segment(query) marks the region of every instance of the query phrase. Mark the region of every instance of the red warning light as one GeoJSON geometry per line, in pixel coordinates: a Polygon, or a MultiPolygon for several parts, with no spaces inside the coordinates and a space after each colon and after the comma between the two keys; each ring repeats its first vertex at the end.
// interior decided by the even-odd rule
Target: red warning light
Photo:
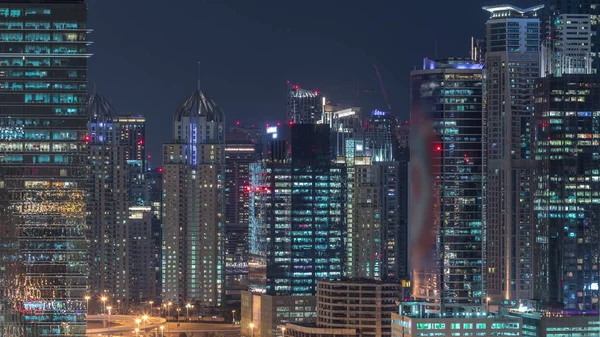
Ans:
{"type": "Polygon", "coordinates": [[[281,123],[279,122],[278,121],[277,126],[281,126],[281,123]]]}
{"type": "Polygon", "coordinates": [[[85,135],[83,140],[86,142],[90,142],[91,138],[89,135],[85,135]]]}
{"type": "Polygon", "coordinates": [[[163,168],[158,168],[158,172],[161,173],[163,172],[163,168]]]}
{"type": "Polygon", "coordinates": [[[300,88],[299,85],[295,85],[294,84],[293,89],[299,89],[300,88]]]}
{"type": "Polygon", "coordinates": [[[436,149],[435,147],[436,151],[441,151],[442,149],[441,145],[436,145],[436,149]]]}
{"type": "Polygon", "coordinates": [[[241,124],[240,121],[236,121],[236,125],[240,125],[241,124]]]}
{"type": "Polygon", "coordinates": [[[139,140],[138,144],[141,145],[145,144],[144,143],[144,140],[139,140]]]}
{"type": "Polygon", "coordinates": [[[293,125],[293,121],[289,121],[289,125],[293,125]]]}

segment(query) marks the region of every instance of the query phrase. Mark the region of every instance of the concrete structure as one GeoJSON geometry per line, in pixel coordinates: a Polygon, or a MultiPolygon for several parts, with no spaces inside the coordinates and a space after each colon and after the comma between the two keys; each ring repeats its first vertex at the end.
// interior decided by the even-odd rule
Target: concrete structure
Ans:
{"type": "Polygon", "coordinates": [[[551,35],[543,42],[542,77],[552,74],[556,76],[561,76],[564,74],[591,74],[593,69],[592,66],[593,61],[592,52],[592,17],[588,14],[557,14],[552,18],[551,35]]]}
{"type": "Polygon", "coordinates": [[[401,298],[401,287],[399,283],[376,282],[369,280],[352,280],[330,281],[320,280],[318,284],[317,301],[317,327],[333,329],[354,329],[361,337],[380,337],[391,336],[391,314],[397,310],[397,303],[401,298]]]}
{"type": "Polygon", "coordinates": [[[162,273],[163,301],[171,301],[180,305],[189,302],[193,302],[200,306],[210,307],[222,305],[224,290],[224,275],[225,269],[224,256],[225,172],[225,146],[224,115],[218,106],[198,89],[190,95],[174,115],[173,124],[173,143],[163,145],[163,248],[162,273]]]}
{"type": "Polygon", "coordinates": [[[487,185],[486,198],[487,248],[486,252],[487,272],[487,291],[494,300],[505,299],[535,299],[536,282],[544,280],[534,274],[534,256],[535,230],[533,209],[534,165],[532,150],[533,141],[534,81],[540,74],[540,20],[537,16],[543,5],[524,9],[509,5],[483,7],[491,15],[486,24],[486,39],[485,72],[487,76],[484,101],[486,136],[486,158],[487,164],[486,181],[487,185]]]}
{"type": "Polygon", "coordinates": [[[315,326],[290,324],[287,324],[283,332],[283,336],[288,337],[360,337],[361,335],[354,329],[338,328],[334,329],[328,328],[323,328],[315,326]]]}

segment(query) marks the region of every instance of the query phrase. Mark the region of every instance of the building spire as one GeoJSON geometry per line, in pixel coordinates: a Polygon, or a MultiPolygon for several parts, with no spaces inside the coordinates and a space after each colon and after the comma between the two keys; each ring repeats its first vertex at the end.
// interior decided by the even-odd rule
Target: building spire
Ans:
{"type": "Polygon", "coordinates": [[[200,61],[198,61],[197,68],[197,88],[199,92],[201,89],[200,71],[200,61]]]}

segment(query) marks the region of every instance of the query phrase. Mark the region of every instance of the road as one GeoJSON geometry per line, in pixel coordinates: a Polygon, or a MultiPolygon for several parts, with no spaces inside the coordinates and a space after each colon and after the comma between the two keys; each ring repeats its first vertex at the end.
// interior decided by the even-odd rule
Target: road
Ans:
{"type": "MultiPolygon", "coordinates": [[[[107,336],[142,337],[178,337],[181,332],[187,333],[187,337],[206,337],[210,334],[215,333],[222,333],[224,337],[236,337],[240,336],[240,325],[209,323],[174,323],[165,323],[164,318],[150,317],[147,322],[144,330],[144,324],[140,324],[140,332],[137,336],[134,330],[137,326],[136,320],[139,316],[112,315],[110,319],[112,324],[111,328],[100,328],[88,329],[87,336],[107,336]],[[164,326],[164,335],[161,333],[160,326],[164,326]]],[[[102,315],[88,315],[88,322],[100,322],[107,321],[109,318],[102,315]]]]}

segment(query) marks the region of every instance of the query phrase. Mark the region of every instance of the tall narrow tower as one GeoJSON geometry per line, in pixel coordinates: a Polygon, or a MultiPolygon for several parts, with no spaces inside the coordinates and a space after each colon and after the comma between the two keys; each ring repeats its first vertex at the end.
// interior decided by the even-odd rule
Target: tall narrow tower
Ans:
{"type": "Polygon", "coordinates": [[[217,306],[221,304],[224,286],[224,249],[225,179],[225,145],[224,114],[216,104],[198,89],[188,97],[174,115],[173,126],[174,141],[163,146],[163,167],[164,171],[163,202],[164,215],[163,219],[163,300],[170,301],[181,304],[192,301],[202,306],[217,306]]]}
{"type": "Polygon", "coordinates": [[[86,173],[87,147],[84,141],[86,133],[87,64],[88,52],[87,6],[84,0],[46,0],[42,1],[0,1],[0,27],[7,36],[0,41],[2,52],[0,70],[6,82],[0,89],[0,188],[9,202],[3,209],[11,213],[18,241],[18,256],[23,257],[22,269],[18,269],[20,280],[8,293],[0,293],[0,305],[7,303],[13,312],[7,315],[0,313],[0,335],[7,335],[10,331],[5,331],[5,319],[21,317],[26,327],[20,336],[85,336],[86,328],[86,287],[88,271],[88,246],[85,235],[86,201],[86,173]]]}
{"type": "Polygon", "coordinates": [[[486,24],[487,42],[485,59],[487,80],[485,82],[484,95],[487,142],[487,233],[488,293],[493,300],[512,299],[533,299],[534,282],[534,236],[535,229],[533,215],[534,163],[532,153],[534,98],[534,81],[540,74],[540,21],[537,15],[544,5],[524,9],[509,5],[483,7],[491,16],[486,24]]]}

